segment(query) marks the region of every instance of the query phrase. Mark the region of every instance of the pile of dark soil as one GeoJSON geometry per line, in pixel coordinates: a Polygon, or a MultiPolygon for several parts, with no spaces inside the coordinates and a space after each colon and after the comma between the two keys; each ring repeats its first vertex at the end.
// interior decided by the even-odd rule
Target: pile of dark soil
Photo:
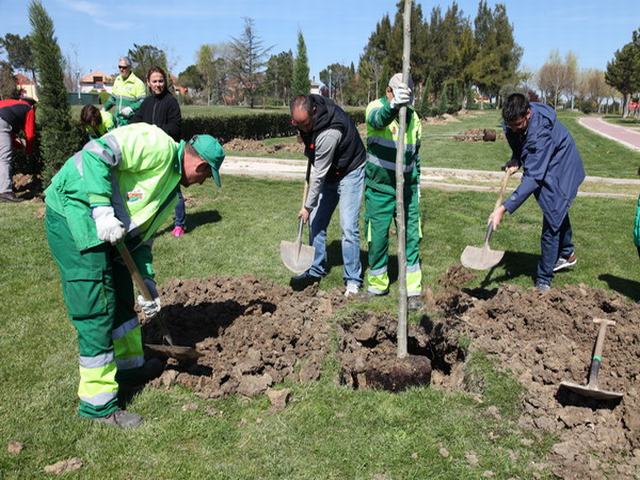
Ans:
{"type": "MultiPolygon", "coordinates": [[[[640,469],[640,351],[640,309],[619,294],[593,289],[581,285],[561,288],[542,294],[533,289],[525,290],[506,285],[494,292],[451,290],[436,300],[454,330],[472,339],[471,349],[487,352],[498,360],[498,365],[513,372],[525,389],[523,404],[524,412],[519,422],[521,426],[558,435],[559,442],[553,446],[551,459],[556,474],[562,478],[598,479],[609,475],[632,479],[640,469]],[[625,393],[621,403],[589,400],[559,388],[560,383],[565,380],[586,385],[591,356],[599,326],[593,323],[594,318],[610,319],[617,323],[607,331],[599,380],[599,388],[625,393]]],[[[459,277],[461,268],[451,270],[452,276],[459,277]]]]}
{"type": "Polygon", "coordinates": [[[481,141],[488,142],[494,142],[498,138],[503,138],[504,136],[501,132],[497,133],[495,129],[470,129],[454,136],[454,139],[458,141],[473,142],[477,142],[481,141]]]}
{"type": "Polygon", "coordinates": [[[225,143],[224,148],[229,151],[240,152],[246,151],[254,153],[269,154],[273,154],[279,151],[297,153],[303,153],[303,148],[302,144],[296,143],[289,143],[267,144],[262,141],[236,138],[225,143]]]}
{"type": "MultiPolygon", "coordinates": [[[[154,382],[160,386],[179,382],[204,397],[215,398],[228,394],[255,395],[284,380],[311,382],[319,377],[322,364],[331,350],[332,338],[337,338],[341,382],[355,388],[374,387],[402,390],[404,382],[450,389],[466,388],[463,380],[465,353],[458,344],[459,338],[471,339],[470,351],[482,350],[496,360],[497,367],[512,371],[524,388],[520,425],[536,432],[550,432],[557,437],[550,459],[554,472],[562,478],[633,478],[640,469],[640,309],[618,294],[579,286],[564,287],[542,294],[533,289],[525,290],[508,285],[492,291],[460,288],[473,275],[461,267],[451,269],[439,284],[438,293],[419,325],[410,326],[408,346],[411,365],[396,363],[396,316],[361,312],[341,321],[335,328],[328,320],[345,301],[339,291],[323,292],[314,285],[301,292],[249,276],[169,282],[163,286],[164,314],[176,344],[193,346],[204,355],[193,365],[179,365],[170,361],[163,376],[154,382]],[[594,317],[617,321],[607,332],[599,381],[601,388],[625,393],[619,404],[596,403],[558,390],[563,379],[584,385],[597,332],[594,317]],[[398,370],[405,372],[402,382],[396,382],[398,370]]],[[[145,338],[151,343],[159,341],[159,332],[154,325],[144,325],[145,338]]]]}
{"type": "MultiPolygon", "coordinates": [[[[327,293],[319,290],[316,286],[300,292],[249,276],[237,278],[216,278],[184,281],[172,280],[162,287],[163,313],[176,345],[193,346],[203,355],[196,364],[188,366],[172,365],[156,383],[165,385],[176,382],[189,387],[202,396],[213,398],[234,393],[250,396],[264,392],[271,385],[285,380],[310,381],[319,378],[321,365],[329,350],[329,319],[335,307],[339,307],[344,300],[339,291],[327,293]]],[[[150,343],[160,343],[161,335],[156,325],[144,325],[145,340],[150,343]]]]}

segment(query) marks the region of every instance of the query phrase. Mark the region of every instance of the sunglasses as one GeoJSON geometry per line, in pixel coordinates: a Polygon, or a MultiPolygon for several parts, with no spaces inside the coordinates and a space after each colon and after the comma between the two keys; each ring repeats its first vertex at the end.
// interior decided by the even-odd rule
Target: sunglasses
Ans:
{"type": "Polygon", "coordinates": [[[126,70],[130,68],[129,66],[123,66],[119,65],[118,68],[121,70],[126,70]]]}

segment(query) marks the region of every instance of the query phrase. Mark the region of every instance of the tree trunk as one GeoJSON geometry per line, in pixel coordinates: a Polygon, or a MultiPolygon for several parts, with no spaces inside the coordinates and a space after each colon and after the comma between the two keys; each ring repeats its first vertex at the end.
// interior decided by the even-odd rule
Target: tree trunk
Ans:
{"type": "Polygon", "coordinates": [[[629,114],[629,100],[630,94],[625,93],[624,95],[623,93],[623,113],[622,118],[627,118],[629,114]]]}
{"type": "MultiPolygon", "coordinates": [[[[407,354],[407,299],[406,276],[406,243],[404,197],[404,169],[406,118],[407,107],[403,105],[399,112],[399,131],[398,135],[395,170],[396,174],[396,225],[398,240],[398,271],[399,299],[397,337],[397,358],[405,358],[407,354]]],[[[403,83],[408,84],[410,69],[411,9],[413,0],[405,0],[404,4],[403,67],[403,83]]]]}

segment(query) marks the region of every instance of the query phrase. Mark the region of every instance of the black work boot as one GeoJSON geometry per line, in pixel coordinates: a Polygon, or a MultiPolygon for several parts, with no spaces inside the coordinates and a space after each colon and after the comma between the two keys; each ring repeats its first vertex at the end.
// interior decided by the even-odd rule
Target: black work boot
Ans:
{"type": "Polygon", "coordinates": [[[119,409],[104,417],[93,418],[94,421],[122,428],[135,428],[143,423],[143,418],[138,414],[119,409]]]}

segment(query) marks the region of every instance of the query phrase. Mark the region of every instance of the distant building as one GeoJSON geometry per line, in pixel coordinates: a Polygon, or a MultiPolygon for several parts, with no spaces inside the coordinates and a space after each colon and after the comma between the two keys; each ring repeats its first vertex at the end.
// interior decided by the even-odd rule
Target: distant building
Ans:
{"type": "Polygon", "coordinates": [[[178,83],[178,79],[174,75],[170,74],[170,80],[174,88],[177,95],[184,95],[188,94],[188,88],[180,85],[178,83]]]}
{"type": "Polygon", "coordinates": [[[320,95],[320,88],[321,84],[317,82],[316,81],[314,76],[314,78],[310,84],[310,89],[309,93],[312,94],[316,94],[320,95]]]}
{"type": "Polygon", "coordinates": [[[92,71],[80,79],[80,91],[86,93],[97,90],[98,91],[104,91],[111,93],[114,81],[113,77],[101,71],[92,71]]]}
{"type": "Polygon", "coordinates": [[[21,73],[17,73],[14,77],[16,82],[16,86],[20,96],[23,96],[33,98],[34,100],[38,100],[36,89],[35,85],[32,79],[21,73]]]}

